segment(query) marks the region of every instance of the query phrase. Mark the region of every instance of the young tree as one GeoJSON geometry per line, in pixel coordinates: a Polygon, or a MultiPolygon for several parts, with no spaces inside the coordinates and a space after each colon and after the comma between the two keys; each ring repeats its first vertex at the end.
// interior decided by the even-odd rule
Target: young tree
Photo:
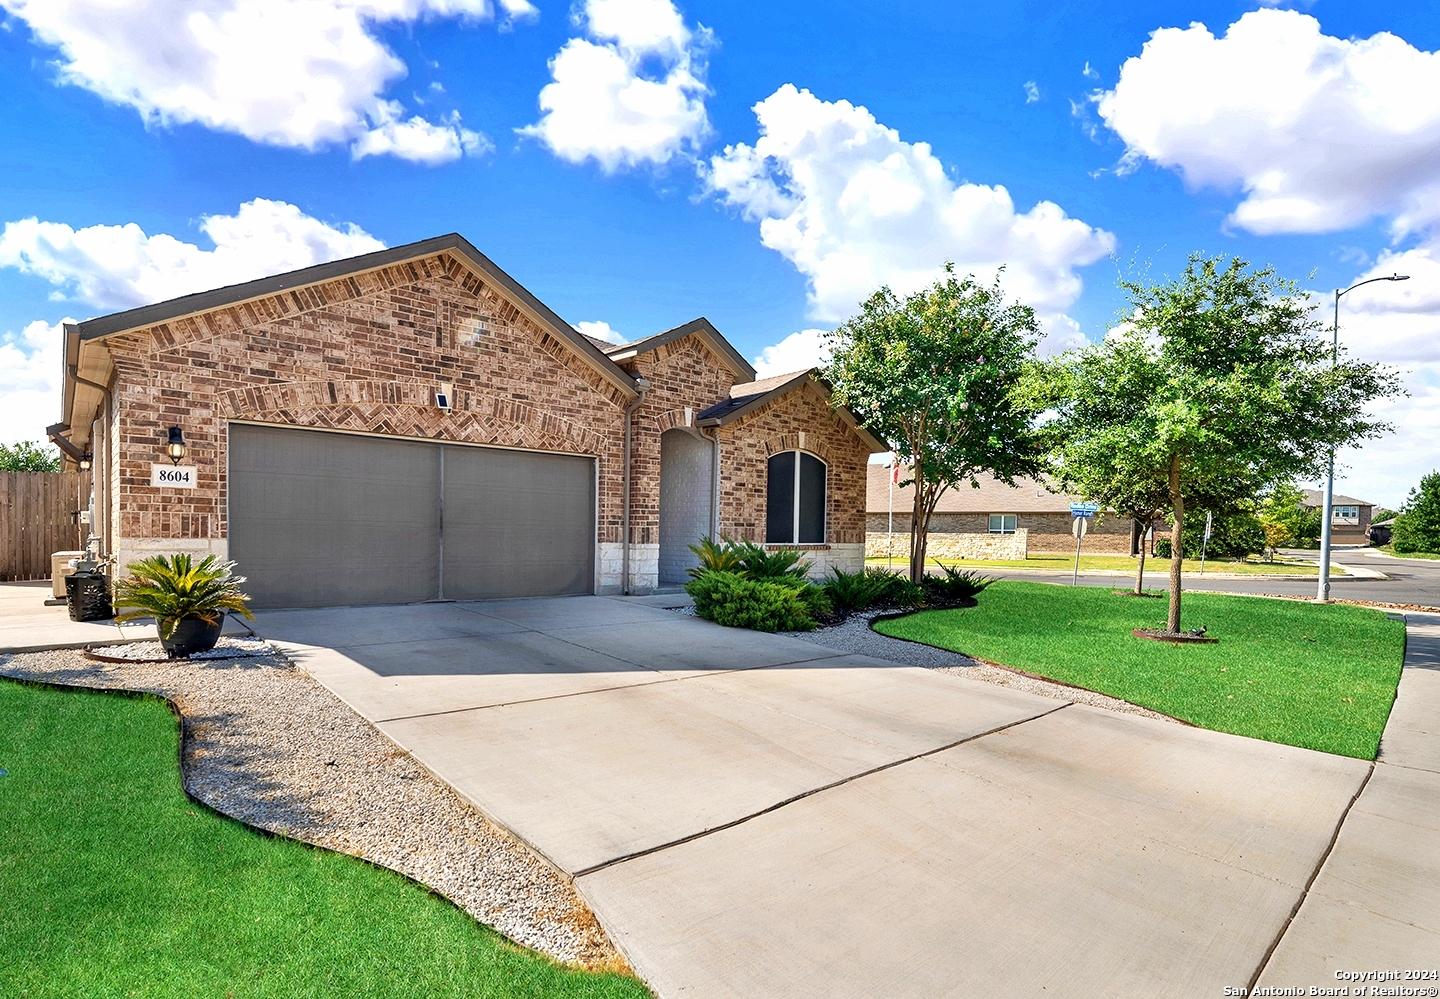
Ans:
{"type": "Polygon", "coordinates": [[[59,471],[61,467],[59,452],[52,447],[40,445],[33,441],[25,440],[12,445],[0,444],[0,471],[29,471],[50,472],[59,471]]]}
{"type": "Polygon", "coordinates": [[[1267,542],[1272,550],[1282,545],[1291,543],[1306,545],[1315,543],[1320,536],[1322,515],[1318,509],[1304,506],[1302,492],[1288,481],[1274,486],[1264,500],[1260,510],[1260,518],[1267,537],[1267,542]]]}
{"type": "Polygon", "coordinates": [[[1156,284],[1121,281],[1133,310],[1128,321],[1094,346],[1059,358],[1040,381],[1050,391],[1042,394],[1056,415],[1047,423],[1046,434],[1063,441],[1063,464],[1078,480],[1089,463],[1115,466],[1133,478],[1164,482],[1172,524],[1168,630],[1179,631],[1181,623],[1181,576],[1185,514],[1200,499],[1213,509],[1228,509],[1273,483],[1323,474],[1330,448],[1344,447],[1390,429],[1362,414],[1365,402],[1400,392],[1397,376],[1389,369],[1348,359],[1341,350],[1332,365],[1332,349],[1299,286],[1237,258],[1195,256],[1178,278],[1156,284]]]}
{"type": "Polygon", "coordinates": [[[1422,478],[1418,486],[1412,489],[1393,527],[1392,538],[1394,549],[1397,553],[1423,552],[1428,553],[1440,552],[1440,472],[1432,472],[1422,478]]]}
{"type": "Polygon", "coordinates": [[[1036,317],[1030,307],[1005,301],[998,284],[983,288],[970,277],[958,279],[948,263],[943,277],[931,287],[901,299],[885,286],[864,303],[861,312],[830,334],[832,357],[826,371],[838,403],[846,407],[907,464],[915,487],[911,521],[910,579],[918,583],[923,578],[929,524],[936,505],[945,491],[986,471],[1007,484],[1041,469],[1032,427],[1034,413],[1016,402],[1012,392],[1039,339],[1036,317]]]}

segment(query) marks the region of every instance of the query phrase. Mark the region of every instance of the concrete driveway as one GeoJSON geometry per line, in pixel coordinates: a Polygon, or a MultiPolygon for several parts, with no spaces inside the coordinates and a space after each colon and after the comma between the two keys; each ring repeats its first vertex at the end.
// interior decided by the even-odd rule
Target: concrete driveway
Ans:
{"type": "MultiPolygon", "coordinates": [[[[1288,926],[1372,767],[1367,763],[1080,706],[783,637],[726,629],[633,600],[580,598],[263,613],[257,629],[286,647],[307,670],[470,800],[572,876],[612,936],[660,996],[1203,995],[1252,984],[1288,926]]],[[[1304,985],[1330,982],[1333,969],[1316,967],[1304,985]]]]}

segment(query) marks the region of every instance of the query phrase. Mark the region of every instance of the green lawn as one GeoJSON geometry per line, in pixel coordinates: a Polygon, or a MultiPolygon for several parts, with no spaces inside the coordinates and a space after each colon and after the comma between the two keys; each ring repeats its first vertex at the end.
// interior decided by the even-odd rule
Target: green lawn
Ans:
{"type": "Polygon", "coordinates": [[[1380,546],[1380,550],[1400,558],[1432,560],[1440,560],[1440,553],[1427,553],[1421,552],[1399,553],[1394,551],[1393,545],[1380,546]]]}
{"type": "Polygon", "coordinates": [[[1377,611],[1357,607],[1196,593],[1183,596],[1184,628],[1206,627],[1219,644],[1177,645],[1133,637],[1130,629],[1163,627],[1167,603],[1093,587],[1071,587],[1005,580],[985,589],[976,608],[924,612],[875,624],[881,633],[954,650],[1124,699],[1211,729],[1372,760],[1396,692],[1404,652],[1404,624],[1377,611]]]}
{"type": "MultiPolygon", "coordinates": [[[[1312,564],[1210,558],[1204,562],[1204,572],[1252,575],[1284,574],[1293,575],[1318,575],[1318,565],[1312,564]]],[[[982,560],[932,559],[928,562],[967,568],[1017,568],[1040,569],[1057,572],[1069,572],[1075,567],[1074,555],[1054,554],[1033,554],[1022,560],[982,560]]],[[[1080,569],[1112,570],[1135,573],[1139,559],[1120,555],[1081,555],[1080,569]]],[[[1169,561],[1165,559],[1146,558],[1146,578],[1162,578],[1169,572],[1169,561]]],[[[1202,570],[1199,559],[1186,559],[1182,564],[1183,573],[1198,573],[1202,570]]],[[[883,566],[889,563],[884,557],[869,557],[867,564],[883,566]]],[[[902,568],[909,562],[906,558],[895,558],[894,565],[902,568]]],[[[1344,575],[1340,566],[1332,566],[1332,574],[1344,575]]]]}
{"type": "Polygon", "coordinates": [[[9,997],[340,997],[647,997],[651,994],[634,978],[569,969],[504,941],[453,905],[399,876],[353,858],[261,835],[189,801],[182,792],[177,761],[177,725],[167,706],[156,699],[45,689],[0,679],[0,767],[10,772],[0,779],[0,994],[9,997]]]}

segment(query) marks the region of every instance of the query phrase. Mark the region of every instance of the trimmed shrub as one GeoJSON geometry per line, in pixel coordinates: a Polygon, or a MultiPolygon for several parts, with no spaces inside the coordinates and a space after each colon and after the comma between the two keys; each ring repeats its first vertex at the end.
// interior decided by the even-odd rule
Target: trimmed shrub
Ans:
{"type": "Polygon", "coordinates": [[[815,627],[814,615],[828,612],[829,604],[823,592],[812,584],[749,579],[735,573],[714,571],[702,574],[686,585],[686,590],[694,599],[697,615],[722,625],[768,632],[810,630],[815,627]]]}

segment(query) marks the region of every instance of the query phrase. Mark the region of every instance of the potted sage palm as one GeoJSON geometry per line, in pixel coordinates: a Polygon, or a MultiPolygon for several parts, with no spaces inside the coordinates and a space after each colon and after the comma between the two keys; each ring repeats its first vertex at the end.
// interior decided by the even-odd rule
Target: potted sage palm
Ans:
{"type": "Polygon", "coordinates": [[[185,658],[214,648],[220,636],[225,613],[233,610],[252,620],[254,616],[246,604],[248,598],[238,588],[246,579],[233,574],[235,563],[220,560],[214,555],[208,555],[196,564],[190,554],[179,553],[172,555],[155,555],[128,565],[129,577],[116,583],[116,621],[123,622],[154,616],[161,643],[170,659],[185,658]]]}

